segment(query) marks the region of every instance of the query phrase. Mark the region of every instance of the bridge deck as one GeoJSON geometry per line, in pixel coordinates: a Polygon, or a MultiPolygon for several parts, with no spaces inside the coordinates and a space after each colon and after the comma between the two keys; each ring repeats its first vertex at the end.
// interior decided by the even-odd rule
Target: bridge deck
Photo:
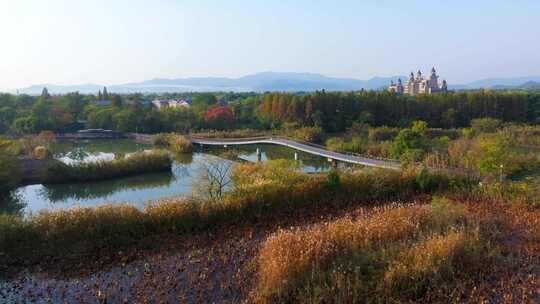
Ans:
{"type": "Polygon", "coordinates": [[[401,169],[400,163],[396,161],[370,158],[352,154],[348,154],[337,152],[327,150],[323,148],[308,144],[301,143],[290,139],[273,137],[260,138],[230,139],[220,139],[204,138],[190,137],[191,141],[195,144],[210,145],[222,146],[227,145],[241,145],[264,144],[274,144],[289,147],[293,149],[331,159],[360,165],[397,170],[401,169]]]}

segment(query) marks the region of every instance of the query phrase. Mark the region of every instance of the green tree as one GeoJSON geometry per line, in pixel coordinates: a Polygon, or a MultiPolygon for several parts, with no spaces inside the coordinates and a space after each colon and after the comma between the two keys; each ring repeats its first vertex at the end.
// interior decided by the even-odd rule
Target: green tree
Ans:
{"type": "Polygon", "coordinates": [[[118,108],[122,107],[123,104],[121,96],[117,94],[113,94],[115,95],[112,95],[111,100],[112,106],[118,108]]]}
{"type": "Polygon", "coordinates": [[[191,107],[194,113],[201,119],[209,108],[214,105],[217,104],[217,99],[215,95],[211,93],[201,93],[196,95],[193,99],[191,107]]]}
{"type": "Polygon", "coordinates": [[[406,158],[421,158],[424,152],[428,149],[429,145],[428,139],[426,135],[427,126],[426,122],[422,121],[415,121],[410,129],[402,129],[392,143],[391,152],[392,157],[399,159],[401,159],[406,156],[406,158]]]}
{"type": "Polygon", "coordinates": [[[46,100],[50,98],[50,95],[47,88],[45,87],[44,87],[41,94],[41,98],[44,100],[46,100]]]}
{"type": "Polygon", "coordinates": [[[17,159],[14,157],[12,149],[13,149],[13,142],[0,138],[0,195],[1,195],[10,190],[18,184],[21,178],[20,171],[17,159]]]}
{"type": "Polygon", "coordinates": [[[115,126],[115,130],[121,131],[124,132],[129,132],[137,129],[137,118],[134,112],[129,109],[125,109],[115,114],[112,118],[114,121],[115,126]]]}
{"type": "Polygon", "coordinates": [[[495,174],[501,171],[507,173],[511,173],[516,169],[514,164],[510,161],[512,160],[511,155],[512,140],[506,134],[496,134],[498,135],[486,136],[480,139],[473,153],[480,156],[476,166],[482,173],[495,174]]]}

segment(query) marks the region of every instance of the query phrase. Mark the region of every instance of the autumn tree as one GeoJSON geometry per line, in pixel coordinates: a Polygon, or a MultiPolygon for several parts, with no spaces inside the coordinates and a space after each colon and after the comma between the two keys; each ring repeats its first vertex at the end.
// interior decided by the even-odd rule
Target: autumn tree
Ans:
{"type": "Polygon", "coordinates": [[[206,113],[204,119],[207,126],[212,129],[216,129],[220,130],[229,129],[234,126],[235,119],[233,113],[229,107],[222,106],[218,106],[209,109],[206,113]]]}

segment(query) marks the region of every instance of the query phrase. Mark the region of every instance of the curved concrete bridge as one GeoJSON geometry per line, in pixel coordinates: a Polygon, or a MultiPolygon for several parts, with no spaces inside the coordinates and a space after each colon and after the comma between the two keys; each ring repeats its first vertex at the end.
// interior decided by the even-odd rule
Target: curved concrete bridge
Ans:
{"type": "Polygon", "coordinates": [[[239,145],[268,144],[272,144],[284,146],[297,150],[327,158],[330,160],[335,160],[355,164],[373,167],[397,170],[401,169],[399,161],[370,158],[350,153],[343,153],[326,150],[325,148],[311,144],[301,143],[290,139],[279,137],[268,137],[223,139],[213,138],[209,138],[189,137],[193,144],[208,145],[218,146],[239,145]]]}

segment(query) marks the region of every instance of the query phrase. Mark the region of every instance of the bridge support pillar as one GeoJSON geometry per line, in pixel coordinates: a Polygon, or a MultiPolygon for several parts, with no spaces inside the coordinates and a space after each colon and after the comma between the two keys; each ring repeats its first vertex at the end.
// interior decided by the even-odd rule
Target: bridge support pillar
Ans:
{"type": "Polygon", "coordinates": [[[337,168],[338,165],[337,160],[329,158],[328,157],[328,162],[330,162],[332,167],[335,168],[337,168]]]}
{"type": "Polygon", "coordinates": [[[294,155],[294,160],[297,161],[299,160],[299,157],[297,152],[295,152],[294,155]]]}
{"type": "Polygon", "coordinates": [[[261,162],[262,158],[262,154],[260,148],[258,148],[256,149],[257,161],[260,162],[261,162]]]}

